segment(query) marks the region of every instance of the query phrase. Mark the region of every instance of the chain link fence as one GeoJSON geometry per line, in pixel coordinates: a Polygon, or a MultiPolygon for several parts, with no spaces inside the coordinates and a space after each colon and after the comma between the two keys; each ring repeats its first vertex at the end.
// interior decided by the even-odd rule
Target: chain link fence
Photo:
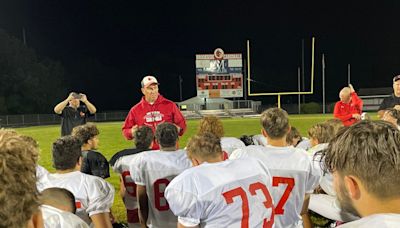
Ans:
{"type": "MultiPolygon", "coordinates": [[[[23,127],[28,126],[49,125],[60,124],[61,120],[60,116],[56,114],[26,114],[22,115],[0,115],[0,127],[23,127]]],[[[89,117],[87,121],[94,122],[100,122],[119,121],[123,121],[127,115],[129,111],[115,111],[111,112],[107,112],[97,113],[94,115],[89,117]]]]}

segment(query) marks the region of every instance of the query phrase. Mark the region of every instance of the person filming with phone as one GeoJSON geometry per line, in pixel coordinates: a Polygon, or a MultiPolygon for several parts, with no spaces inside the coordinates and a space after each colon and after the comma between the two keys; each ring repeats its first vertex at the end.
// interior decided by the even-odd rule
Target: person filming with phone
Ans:
{"type": "Polygon", "coordinates": [[[81,93],[71,92],[67,98],[63,101],[58,104],[54,107],[54,112],[61,117],[61,136],[70,135],[74,127],[81,125],[86,124],[87,117],[96,113],[96,108],[93,104],[89,102],[86,95],[81,93]]]}

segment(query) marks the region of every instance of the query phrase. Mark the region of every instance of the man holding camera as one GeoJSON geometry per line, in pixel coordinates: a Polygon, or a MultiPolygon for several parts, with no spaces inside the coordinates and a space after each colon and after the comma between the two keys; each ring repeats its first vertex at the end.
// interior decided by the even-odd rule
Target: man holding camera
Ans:
{"type": "Polygon", "coordinates": [[[89,102],[85,94],[79,93],[71,92],[67,98],[63,101],[58,104],[54,107],[54,112],[61,116],[62,121],[61,122],[61,136],[70,135],[74,127],[81,125],[86,124],[87,117],[96,113],[96,108],[93,104],[89,102]]]}

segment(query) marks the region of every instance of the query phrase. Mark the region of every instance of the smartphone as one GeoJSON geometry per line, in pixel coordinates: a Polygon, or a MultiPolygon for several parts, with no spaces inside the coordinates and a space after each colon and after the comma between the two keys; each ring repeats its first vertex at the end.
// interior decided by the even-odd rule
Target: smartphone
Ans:
{"type": "Polygon", "coordinates": [[[74,92],[73,91],[72,96],[76,99],[81,99],[82,96],[80,96],[82,95],[74,92]]]}

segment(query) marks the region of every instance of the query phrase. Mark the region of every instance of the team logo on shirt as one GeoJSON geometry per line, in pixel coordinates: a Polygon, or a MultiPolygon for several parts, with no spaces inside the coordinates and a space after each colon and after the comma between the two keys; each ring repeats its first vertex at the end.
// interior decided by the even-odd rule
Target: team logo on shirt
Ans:
{"type": "Polygon", "coordinates": [[[144,117],[146,122],[149,123],[162,121],[163,119],[164,114],[163,114],[158,111],[150,111],[152,112],[147,112],[145,116],[144,117]]]}

